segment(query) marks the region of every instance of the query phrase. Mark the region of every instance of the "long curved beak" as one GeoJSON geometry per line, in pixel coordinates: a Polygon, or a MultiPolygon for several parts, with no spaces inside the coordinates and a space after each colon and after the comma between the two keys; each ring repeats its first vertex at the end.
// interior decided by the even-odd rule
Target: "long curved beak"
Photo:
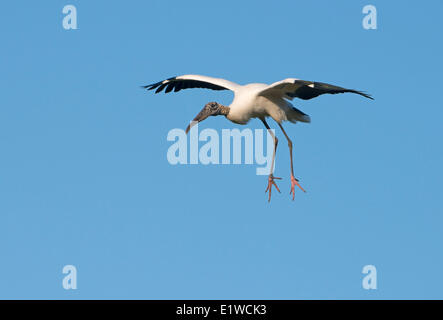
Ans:
{"type": "Polygon", "coordinates": [[[200,122],[212,115],[212,111],[205,107],[197,114],[197,115],[187,127],[185,131],[186,133],[187,134],[192,127],[199,122],[200,122]]]}

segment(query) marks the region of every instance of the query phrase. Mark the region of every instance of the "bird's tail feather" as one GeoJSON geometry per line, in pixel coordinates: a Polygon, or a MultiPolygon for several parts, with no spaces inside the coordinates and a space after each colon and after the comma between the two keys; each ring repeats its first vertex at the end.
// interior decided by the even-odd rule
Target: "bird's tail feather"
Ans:
{"type": "Polygon", "coordinates": [[[287,117],[289,121],[294,123],[298,121],[301,122],[310,123],[311,121],[310,116],[306,114],[300,110],[292,106],[291,109],[291,110],[287,115],[287,117]]]}

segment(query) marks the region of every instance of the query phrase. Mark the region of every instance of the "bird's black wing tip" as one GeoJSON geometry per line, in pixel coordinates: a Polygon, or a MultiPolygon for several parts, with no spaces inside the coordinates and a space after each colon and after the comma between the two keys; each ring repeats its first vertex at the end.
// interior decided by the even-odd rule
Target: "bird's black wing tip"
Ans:
{"type": "Polygon", "coordinates": [[[372,96],[372,95],[367,93],[363,91],[355,90],[350,90],[350,92],[358,94],[366,98],[373,100],[375,100],[372,96]]]}
{"type": "Polygon", "coordinates": [[[373,95],[363,92],[361,92],[361,95],[369,99],[374,100],[376,100],[371,96],[373,95]]]}
{"type": "Polygon", "coordinates": [[[158,87],[158,85],[156,82],[155,84],[151,84],[145,85],[140,86],[141,89],[152,90],[157,87],[158,87]]]}
{"type": "MultiPolygon", "coordinates": [[[[177,77],[175,76],[159,82],[151,84],[140,86],[140,88],[148,90],[148,91],[151,90],[155,89],[167,84],[167,82],[165,83],[163,82],[167,81],[171,81],[176,79],[177,77]]],[[[158,93],[163,90],[164,86],[163,86],[161,90],[156,90],[155,93],[158,93]]]]}

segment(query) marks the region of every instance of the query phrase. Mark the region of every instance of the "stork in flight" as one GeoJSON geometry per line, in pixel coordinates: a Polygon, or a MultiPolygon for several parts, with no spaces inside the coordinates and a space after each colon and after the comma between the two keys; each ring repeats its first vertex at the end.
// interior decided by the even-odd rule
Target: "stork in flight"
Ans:
{"type": "Polygon", "coordinates": [[[271,130],[265,118],[270,117],[277,122],[288,142],[291,167],[291,192],[293,201],[295,196],[294,188],[296,185],[303,191],[298,179],[294,177],[292,152],[293,146],[292,142],[283,128],[282,121],[310,123],[310,117],[293,106],[288,100],[299,99],[308,100],[323,94],[351,93],[358,94],[367,98],[373,99],[370,95],[360,91],[344,88],[324,83],[289,78],[269,85],[260,83],[253,83],[245,85],[240,85],[224,79],[198,75],[182,75],[142,87],[148,90],[154,90],[158,93],[165,89],[164,93],[177,92],[183,89],[196,88],[203,88],[215,90],[230,90],[234,92],[234,98],[230,106],[224,106],[216,102],[207,103],[188,126],[186,132],[187,134],[193,124],[200,122],[211,116],[223,115],[229,120],[237,124],[247,124],[252,117],[260,119],[274,140],[274,146],[271,169],[268,179],[268,184],[265,192],[269,192],[268,200],[270,202],[272,186],[281,192],[273,179],[280,179],[273,176],[275,156],[278,143],[278,139],[271,130]]]}

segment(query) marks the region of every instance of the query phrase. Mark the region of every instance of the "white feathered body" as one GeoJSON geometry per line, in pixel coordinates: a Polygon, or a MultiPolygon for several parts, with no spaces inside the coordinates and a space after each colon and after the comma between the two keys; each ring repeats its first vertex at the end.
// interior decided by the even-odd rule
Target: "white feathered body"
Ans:
{"type": "Polygon", "coordinates": [[[291,103],[285,99],[280,95],[274,95],[271,93],[262,94],[263,91],[270,86],[266,84],[257,83],[253,83],[242,86],[236,88],[234,99],[230,106],[230,110],[227,118],[231,121],[238,124],[246,124],[251,118],[265,118],[269,116],[279,123],[286,121],[290,121],[294,123],[298,121],[305,122],[310,122],[310,118],[306,115],[293,107],[291,103]]]}

